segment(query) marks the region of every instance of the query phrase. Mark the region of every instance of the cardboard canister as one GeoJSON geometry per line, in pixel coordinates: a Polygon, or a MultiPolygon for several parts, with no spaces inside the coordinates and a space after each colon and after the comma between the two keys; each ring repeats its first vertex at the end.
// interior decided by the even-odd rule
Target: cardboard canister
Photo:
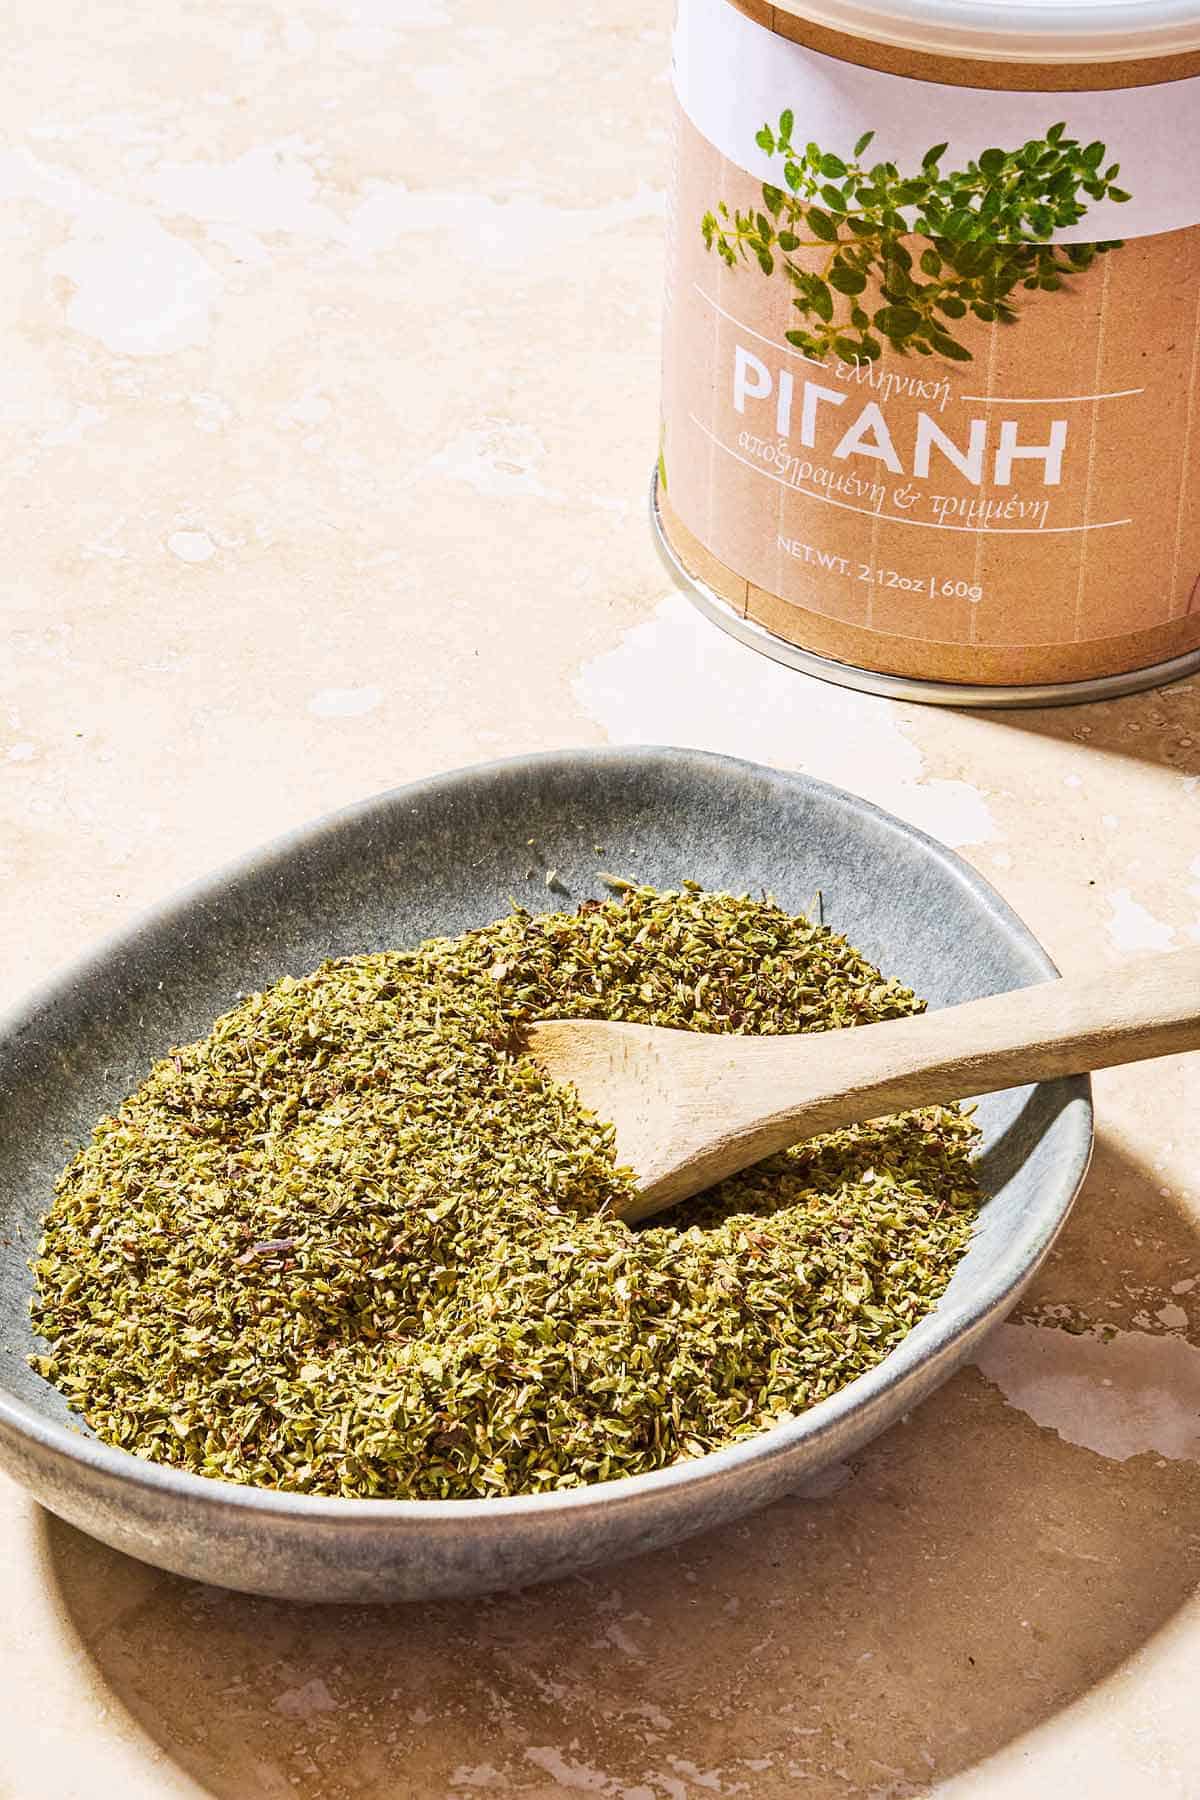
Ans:
{"type": "Polygon", "coordinates": [[[719,623],[777,658],[862,688],[964,704],[1019,704],[1093,698],[1159,683],[1200,667],[1200,0],[787,0],[679,0],[673,52],[674,132],[668,223],[662,429],[652,508],[663,551],[684,587],[719,623]]]}

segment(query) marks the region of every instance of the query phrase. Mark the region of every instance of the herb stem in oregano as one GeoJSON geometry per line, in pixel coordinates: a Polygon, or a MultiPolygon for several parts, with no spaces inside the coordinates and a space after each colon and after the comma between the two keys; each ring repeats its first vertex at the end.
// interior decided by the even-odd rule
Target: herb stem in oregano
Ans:
{"type": "Polygon", "coordinates": [[[782,185],[762,184],[762,208],[732,211],[723,200],[700,221],[704,241],[731,269],[753,261],[768,277],[778,270],[794,290],[793,306],[804,322],[784,333],[789,342],[817,361],[833,353],[853,364],[878,360],[885,342],[899,354],[939,355],[953,361],[972,361],[972,351],[955,336],[956,324],[970,315],[984,322],[1014,323],[1021,291],[1057,292],[1104,253],[1121,247],[1120,241],[1053,243],[1053,233],[1078,225],[1088,211],[1087,201],[1128,202],[1130,194],[1116,185],[1120,169],[1100,140],[1084,145],[1067,135],[1064,121],[1014,149],[989,148],[962,169],[942,173],[946,142],[928,149],[918,172],[904,177],[891,161],[863,162],[875,132],[860,136],[849,159],[793,141],[795,114],[785,109],[775,127],[763,125],[755,141],[768,156],[781,158],[782,185]],[[798,255],[817,249],[828,251],[820,270],[808,268],[798,255]]]}

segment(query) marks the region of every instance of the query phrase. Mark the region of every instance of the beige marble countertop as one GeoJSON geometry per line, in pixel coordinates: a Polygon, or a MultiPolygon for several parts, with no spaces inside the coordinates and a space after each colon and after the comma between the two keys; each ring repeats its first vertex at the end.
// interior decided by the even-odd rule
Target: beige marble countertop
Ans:
{"type": "MultiPolygon", "coordinates": [[[[667,6],[534,0],[269,0],[223,5],[15,0],[8,13],[0,181],[4,568],[0,610],[0,1003],[178,884],[312,815],[423,773],[531,748],[651,740],[706,746],[805,770],[855,789],[950,840],[1003,891],[1069,971],[1200,937],[1200,681],[1098,708],[1008,716],[947,714],[856,696],[782,670],[726,639],[668,591],[643,520],[655,422],[666,117],[667,6]]],[[[526,1593],[408,1610],[323,1610],[243,1598],[162,1575],[99,1547],[0,1482],[0,1793],[8,1800],[516,1797],[671,1800],[1076,1794],[1164,1800],[1200,1795],[1200,1605],[1200,1058],[1101,1076],[1097,1162],[1071,1224],[1021,1314],[921,1410],[811,1492],[670,1554],[526,1593]]]]}

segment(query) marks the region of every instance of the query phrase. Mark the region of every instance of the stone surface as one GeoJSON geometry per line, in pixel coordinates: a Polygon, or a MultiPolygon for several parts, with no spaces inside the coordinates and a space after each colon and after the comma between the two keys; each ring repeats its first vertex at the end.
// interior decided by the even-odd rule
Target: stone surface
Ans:
{"type": "MultiPolygon", "coordinates": [[[[805,770],[866,794],[954,843],[1000,888],[1065,969],[1108,966],[1200,935],[1200,683],[1084,710],[984,717],[898,707],[803,680],[734,645],[667,593],[643,521],[654,444],[668,16],[664,7],[386,0],[230,7],[20,4],[11,13],[0,185],[0,425],[7,490],[0,682],[0,1005],[180,883],[314,814],[409,778],[498,754],[587,743],[685,742],[805,770]]],[[[1098,1077],[1099,1154],[1074,1217],[1021,1312],[992,1349],[826,1486],[665,1556],[539,1592],[417,1609],[336,1612],[240,1598],[149,1571],[42,1516],[14,1487],[1,1488],[6,1714],[0,1792],[42,1800],[213,1795],[229,1800],[596,1794],[615,1800],[1025,1796],[1066,1785],[1099,1800],[1195,1794],[1200,1480],[1192,1345],[1200,1344],[1200,1075],[1195,1057],[1098,1077]]]]}

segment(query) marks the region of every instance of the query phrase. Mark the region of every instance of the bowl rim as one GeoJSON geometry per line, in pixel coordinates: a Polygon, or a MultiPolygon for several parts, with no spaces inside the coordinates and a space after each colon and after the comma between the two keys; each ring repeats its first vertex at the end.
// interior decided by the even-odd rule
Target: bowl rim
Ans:
{"type": "MultiPolygon", "coordinates": [[[[515,1524],[547,1514],[580,1514],[636,1506],[650,1496],[705,1488],[745,1465],[772,1462],[804,1443],[815,1444],[886,1396],[900,1374],[909,1383],[940,1361],[955,1342],[979,1334],[995,1321],[1040,1264],[1071,1210],[1091,1162],[1094,1116],[1089,1077],[1080,1076],[1039,1084],[1075,1102],[1073,1153],[1055,1199],[1030,1210],[1030,1229],[993,1262],[968,1305],[936,1306],[878,1363],[805,1411],[732,1445],[641,1474],[540,1493],[461,1499],[393,1499],[311,1495],[226,1481],[150,1461],[43,1415],[0,1383],[0,1428],[87,1470],[100,1481],[170,1496],[200,1511],[232,1509],[266,1522],[369,1529],[420,1524],[451,1533],[471,1523],[515,1524]]],[[[806,774],[692,747],[647,744],[547,750],[471,764],[384,790],[301,823],[173,891],[61,967],[0,1014],[0,1045],[21,1034],[83,982],[95,976],[145,932],[169,930],[243,879],[288,862],[306,845],[375,814],[428,803],[471,780],[504,780],[557,770],[569,775],[581,762],[612,773],[653,766],[748,774],[800,789],[917,845],[949,874],[1025,959],[1033,981],[1057,978],[1059,970],[1027,925],[983,876],[941,841],[863,797],[806,774]]]]}

